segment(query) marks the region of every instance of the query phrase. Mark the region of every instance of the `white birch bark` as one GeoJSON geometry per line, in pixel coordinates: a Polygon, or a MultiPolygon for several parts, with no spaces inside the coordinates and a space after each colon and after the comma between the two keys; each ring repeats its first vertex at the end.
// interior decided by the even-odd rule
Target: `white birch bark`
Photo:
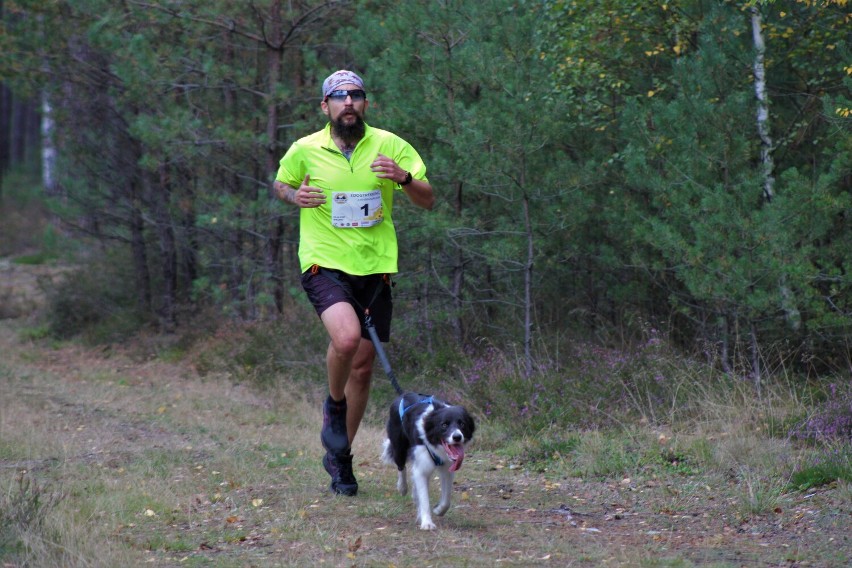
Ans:
{"type": "Polygon", "coordinates": [[[763,170],[763,193],[766,201],[770,202],[774,195],[774,164],[772,154],[773,144],[770,132],[769,119],[769,103],[766,88],[765,65],[765,43],[762,32],[762,20],[758,7],[754,6],[751,9],[751,16],[752,32],[755,49],[754,69],[755,91],[757,102],[757,129],[761,142],[761,162],[763,170]]]}
{"type": "MultiPolygon", "coordinates": [[[[773,147],[769,122],[769,102],[766,90],[766,80],[765,57],[766,47],[762,31],[762,19],[757,5],[750,8],[751,16],[752,32],[755,49],[754,71],[755,85],[755,91],[757,102],[757,129],[761,142],[761,159],[763,178],[763,192],[764,198],[767,203],[771,202],[774,196],[774,163],[772,155],[773,147]]],[[[786,281],[786,276],[782,275],[780,284],[781,306],[785,314],[786,321],[791,328],[798,329],[801,324],[801,315],[795,304],[794,296],[786,281]]]]}
{"type": "Polygon", "coordinates": [[[55,169],[56,159],[56,149],[54,143],[54,124],[52,107],[46,93],[42,97],[41,127],[42,149],[41,158],[42,166],[43,186],[47,195],[54,196],[58,194],[55,169]]]}

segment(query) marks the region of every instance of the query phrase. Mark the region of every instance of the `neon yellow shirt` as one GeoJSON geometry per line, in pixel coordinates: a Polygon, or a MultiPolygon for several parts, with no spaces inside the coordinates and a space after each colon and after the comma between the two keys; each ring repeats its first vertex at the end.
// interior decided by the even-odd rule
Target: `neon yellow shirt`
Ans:
{"type": "Polygon", "coordinates": [[[396,232],[392,217],[394,192],[402,187],[388,179],[378,178],[370,166],[379,153],[391,158],[403,169],[411,172],[413,178],[426,181],[426,168],[418,154],[411,145],[395,134],[366,125],[364,137],[358,143],[349,160],[341,153],[331,137],[331,128],[329,123],[324,129],[294,142],[281,160],[276,180],[295,188],[300,187],[306,175],[310,175],[309,185],[323,190],[327,200],[321,207],[300,209],[300,235],[299,256],[301,271],[306,271],[314,264],[356,275],[398,272],[398,249],[396,232]],[[348,197],[353,213],[340,214],[341,205],[348,197]],[[360,223],[350,223],[346,215],[364,215],[360,223]],[[368,192],[379,190],[371,202],[366,202],[368,192]],[[342,226],[332,226],[333,208],[335,222],[342,226]]]}

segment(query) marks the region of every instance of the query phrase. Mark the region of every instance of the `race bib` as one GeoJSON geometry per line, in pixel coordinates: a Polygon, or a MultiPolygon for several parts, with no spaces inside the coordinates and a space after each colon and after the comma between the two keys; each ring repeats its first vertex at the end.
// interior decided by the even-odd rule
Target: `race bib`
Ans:
{"type": "Polygon", "coordinates": [[[364,228],[373,226],[381,223],[383,219],[381,191],[377,189],[369,192],[332,192],[331,215],[332,226],[339,228],[364,228]]]}

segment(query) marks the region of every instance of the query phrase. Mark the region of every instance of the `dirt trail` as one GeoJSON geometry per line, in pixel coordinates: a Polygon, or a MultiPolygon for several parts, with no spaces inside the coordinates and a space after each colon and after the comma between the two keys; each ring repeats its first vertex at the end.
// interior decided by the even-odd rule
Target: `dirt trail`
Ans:
{"type": "Polygon", "coordinates": [[[128,557],[159,566],[288,566],[292,565],[369,566],[492,566],[496,564],[574,566],[844,566],[852,556],[850,501],[840,499],[835,488],[789,495],[775,511],[744,520],[736,515],[737,488],[732,480],[678,475],[637,479],[583,480],[566,476],[567,464],[551,463],[547,472],[501,457],[500,444],[484,427],[457,477],[453,506],[433,534],[417,530],[411,501],[394,494],[395,473],[379,463],[380,424],[366,424],[354,449],[361,491],[354,500],[329,495],[317,437],[319,414],[313,398],[281,391],[259,392],[221,377],[199,378],[188,365],[132,356],[119,349],[87,349],[71,344],[51,346],[21,340],[22,320],[0,320],[0,482],[5,490],[14,476],[24,472],[66,489],[73,510],[89,511],[89,542],[79,542],[78,558],[91,555],[88,565],[109,565],[111,559],[128,557]],[[105,542],[111,552],[99,559],[105,542]]]}

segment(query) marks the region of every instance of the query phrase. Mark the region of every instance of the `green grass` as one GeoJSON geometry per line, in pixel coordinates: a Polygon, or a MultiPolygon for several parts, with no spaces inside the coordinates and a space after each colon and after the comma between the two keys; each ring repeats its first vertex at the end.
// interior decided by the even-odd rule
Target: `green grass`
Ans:
{"type": "Polygon", "coordinates": [[[790,487],[802,491],[827,485],[837,481],[852,483],[852,448],[848,445],[837,447],[833,452],[819,453],[817,463],[804,466],[793,473],[790,479],[790,487]]]}

